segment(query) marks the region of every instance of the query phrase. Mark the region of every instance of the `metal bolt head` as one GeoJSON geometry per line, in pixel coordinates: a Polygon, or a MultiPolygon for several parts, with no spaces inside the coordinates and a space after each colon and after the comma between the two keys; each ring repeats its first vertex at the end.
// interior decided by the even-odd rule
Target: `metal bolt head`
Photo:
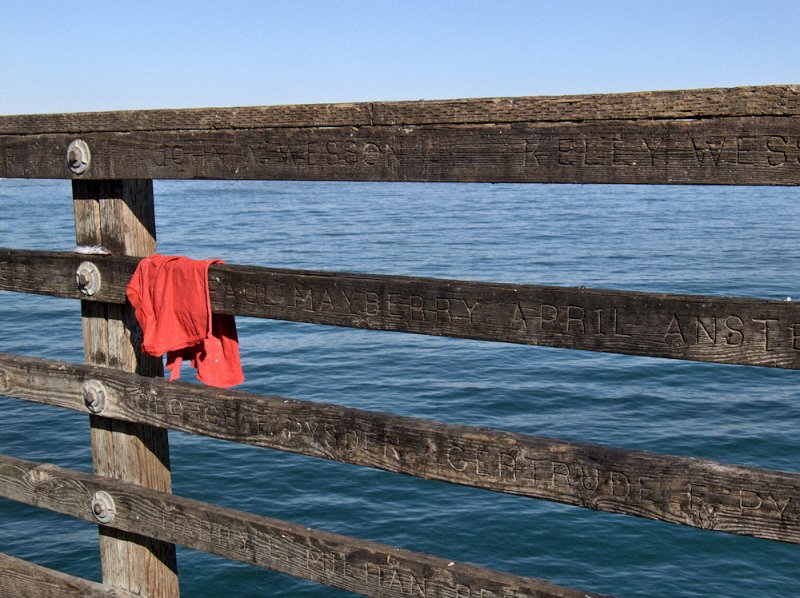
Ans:
{"type": "Polygon", "coordinates": [[[100,413],[105,409],[107,402],[107,393],[103,384],[97,380],[92,379],[84,382],[83,387],[83,396],[86,407],[93,413],[100,413]]]}
{"type": "Polygon", "coordinates": [[[76,283],[81,293],[88,296],[92,296],[97,293],[100,288],[102,280],[100,272],[96,266],[90,262],[82,262],[79,266],[76,272],[76,283]]]}
{"type": "Polygon", "coordinates": [[[78,139],[71,142],[67,150],[67,165],[74,174],[82,174],[88,169],[91,159],[91,154],[88,145],[82,140],[78,139]]]}
{"type": "Polygon", "coordinates": [[[82,162],[81,157],[80,151],[74,147],[69,150],[68,155],[68,162],[71,168],[77,168],[80,163],[82,162]]]}
{"type": "Polygon", "coordinates": [[[104,524],[110,523],[113,519],[115,515],[115,506],[113,498],[109,494],[104,491],[98,491],[93,494],[91,501],[91,509],[94,516],[97,521],[104,524]]]}

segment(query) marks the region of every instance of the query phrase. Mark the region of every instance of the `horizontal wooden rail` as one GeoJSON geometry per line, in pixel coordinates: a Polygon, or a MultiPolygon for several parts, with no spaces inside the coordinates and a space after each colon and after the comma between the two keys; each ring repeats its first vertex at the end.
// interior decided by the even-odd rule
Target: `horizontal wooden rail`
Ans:
{"type": "Polygon", "coordinates": [[[494,123],[506,124],[523,121],[548,123],[638,119],[673,119],[745,116],[800,116],[800,85],[771,85],[609,94],[441,100],[399,101],[328,104],[284,105],[252,107],[184,109],[0,116],[0,135],[32,135],[41,134],[138,131],[298,128],[308,127],[417,125],[426,124],[448,125],[494,123]]]}
{"type": "Polygon", "coordinates": [[[61,363],[0,353],[0,394],[85,412],[83,383],[95,378],[104,384],[106,399],[104,416],[254,445],[480,488],[702,528],[800,544],[800,474],[721,464],[709,460],[671,456],[556,440],[489,429],[446,424],[325,404],[262,396],[143,377],[111,369],[61,363]]]}
{"type": "Polygon", "coordinates": [[[0,117],[0,177],[51,178],[184,178],[401,181],[530,182],[788,185],[800,184],[800,89],[797,85],[584,96],[375,103],[247,108],[124,112],[0,117]],[[67,162],[68,147],[78,136],[89,146],[91,158],[82,174],[74,174],[67,162]]]}
{"type": "Polygon", "coordinates": [[[115,529],[136,533],[355,592],[374,596],[428,596],[433,597],[484,596],[488,597],[515,596],[583,597],[594,595],[561,587],[546,581],[518,576],[312,529],[282,521],[254,515],[160,492],[110,478],[75,472],[50,465],[0,456],[0,496],[89,521],[95,521],[92,504],[96,492],[105,492],[112,500],[104,502],[108,514],[108,504],[113,504],[113,517],[106,525],[115,529]]]}
{"type": "MultiPolygon", "coordinates": [[[[208,271],[212,309],[216,312],[292,321],[587,350],[722,363],[800,369],[800,303],[760,299],[661,294],[612,290],[490,283],[364,274],[329,273],[217,264],[208,271]]],[[[0,290],[36,293],[114,303],[125,302],[125,288],[135,269],[137,259],[8,249],[0,248],[0,290]],[[99,291],[90,297],[81,294],[74,279],[79,263],[89,260],[97,266],[103,280],[99,291]]]]}
{"type": "Polygon", "coordinates": [[[134,594],[118,589],[111,589],[101,584],[79,578],[0,553],[0,596],[22,596],[42,598],[133,598],[134,594]]]}

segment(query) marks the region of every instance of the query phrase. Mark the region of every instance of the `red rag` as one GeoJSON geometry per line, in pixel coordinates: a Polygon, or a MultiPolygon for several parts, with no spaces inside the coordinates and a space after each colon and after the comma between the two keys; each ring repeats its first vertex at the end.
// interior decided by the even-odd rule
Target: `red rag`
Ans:
{"type": "Polygon", "coordinates": [[[232,315],[211,314],[208,284],[208,267],[214,263],[224,263],[220,260],[194,260],[185,257],[154,254],[140,262],[127,288],[127,295],[144,334],[142,348],[146,353],[158,357],[167,352],[167,366],[171,381],[179,378],[181,362],[184,358],[189,359],[198,372],[197,377],[206,384],[219,387],[231,387],[244,381],[240,360],[235,320],[232,315]]]}

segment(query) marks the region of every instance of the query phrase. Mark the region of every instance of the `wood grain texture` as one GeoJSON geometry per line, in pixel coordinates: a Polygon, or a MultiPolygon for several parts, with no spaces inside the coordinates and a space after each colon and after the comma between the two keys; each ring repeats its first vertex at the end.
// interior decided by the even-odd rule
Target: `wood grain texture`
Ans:
{"type": "MultiPolygon", "coordinates": [[[[147,256],[155,251],[155,228],[152,181],[116,181],[74,181],[73,188],[76,241],[78,245],[101,245],[111,252],[120,255],[147,256]]],[[[163,429],[90,415],[94,472],[121,479],[166,492],[171,488],[167,431],[163,429]]],[[[173,545],[135,534],[100,526],[100,549],[104,584],[143,596],[178,596],[176,552],[173,545]]],[[[147,375],[162,375],[161,361],[140,354],[135,337],[136,321],[128,305],[81,301],[85,359],[87,363],[108,366],[147,375]]]]}
{"type": "Polygon", "coordinates": [[[82,179],[186,178],[385,181],[515,182],[797,185],[800,181],[800,115],[797,86],[765,87],[547,98],[519,98],[301,106],[0,117],[0,177],[73,178],[66,161],[67,146],[79,135],[91,148],[92,160],[82,179]]]}
{"type": "MultiPolygon", "coordinates": [[[[212,310],[220,313],[377,330],[383,330],[711,362],[800,369],[800,303],[759,299],[648,293],[595,289],[490,283],[363,274],[330,273],[215,264],[208,273],[212,310]]],[[[102,286],[94,300],[119,304],[125,301],[124,290],[139,260],[0,248],[0,290],[41,293],[65,297],[81,297],[73,276],[80,262],[89,260],[102,272],[102,286]]]]}
{"type": "Polygon", "coordinates": [[[800,84],[686,90],[556,96],[374,102],[223,108],[214,108],[0,116],[0,135],[30,135],[54,133],[70,133],[245,129],[383,125],[464,124],[530,122],[560,122],[601,120],[702,118],[736,116],[800,116],[800,84]]]}
{"type": "Polygon", "coordinates": [[[366,595],[386,597],[460,598],[466,596],[491,598],[510,597],[581,597],[594,595],[558,586],[543,580],[522,577],[365,541],[319,531],[282,521],[253,515],[152,490],[117,480],[65,470],[54,466],[0,456],[0,496],[86,520],[93,520],[90,504],[93,493],[101,490],[110,494],[114,501],[115,515],[109,524],[118,529],[151,535],[159,539],[366,595]]]}
{"type": "MultiPolygon", "coordinates": [[[[287,128],[80,134],[92,150],[92,162],[82,179],[136,178],[169,179],[209,179],[462,182],[794,185],[800,182],[800,117],[726,117],[704,120],[597,121],[593,122],[287,128]]],[[[65,163],[66,150],[74,135],[50,134],[31,136],[0,136],[0,176],[30,178],[75,178],[65,163]]]]}
{"type": "Polygon", "coordinates": [[[123,591],[112,589],[97,583],[76,577],[0,553],[0,595],[9,597],[64,598],[131,598],[135,595],[123,591]]]}
{"type": "Polygon", "coordinates": [[[800,544],[800,474],[718,463],[709,460],[662,455],[435,422],[318,403],[228,391],[137,376],[111,369],[68,364],[0,353],[0,391],[4,395],[83,411],[82,383],[89,378],[103,381],[109,398],[105,414],[113,418],[137,422],[253,445],[506,493],[554,501],[607,512],[637,516],[700,528],[800,544]]]}

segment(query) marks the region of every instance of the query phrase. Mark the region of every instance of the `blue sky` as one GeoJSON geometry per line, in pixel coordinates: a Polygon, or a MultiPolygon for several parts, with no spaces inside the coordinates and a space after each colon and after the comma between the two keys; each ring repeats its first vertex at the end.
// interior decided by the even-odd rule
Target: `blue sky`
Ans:
{"type": "Polygon", "coordinates": [[[785,83],[800,83],[800,1],[634,1],[499,2],[449,1],[230,1],[44,2],[2,2],[0,24],[0,114],[178,107],[229,106],[373,100],[567,94],[785,83]]]}

